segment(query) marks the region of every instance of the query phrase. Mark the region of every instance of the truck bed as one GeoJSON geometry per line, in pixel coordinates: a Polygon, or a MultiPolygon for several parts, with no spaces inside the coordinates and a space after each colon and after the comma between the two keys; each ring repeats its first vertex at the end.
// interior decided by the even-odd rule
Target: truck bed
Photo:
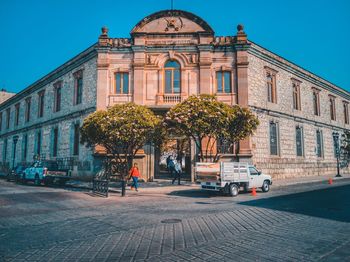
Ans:
{"type": "Polygon", "coordinates": [[[202,182],[214,182],[220,180],[223,182],[227,181],[228,182],[249,182],[248,175],[248,163],[232,162],[221,162],[219,163],[196,163],[196,169],[195,169],[197,181],[202,182]]]}

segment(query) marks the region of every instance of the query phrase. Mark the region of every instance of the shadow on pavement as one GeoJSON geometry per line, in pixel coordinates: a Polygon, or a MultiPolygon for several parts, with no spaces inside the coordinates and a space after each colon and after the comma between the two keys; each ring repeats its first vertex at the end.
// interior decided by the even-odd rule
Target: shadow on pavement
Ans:
{"type": "Polygon", "coordinates": [[[168,195],[173,196],[177,196],[193,198],[210,198],[219,196],[223,196],[224,195],[220,192],[213,191],[209,191],[198,189],[191,189],[187,190],[181,190],[173,191],[167,194],[168,195]]]}
{"type": "Polygon", "coordinates": [[[276,210],[283,211],[328,219],[344,222],[350,222],[350,185],[346,185],[344,186],[340,186],[317,190],[280,196],[249,201],[241,202],[237,204],[243,205],[267,208],[276,210]]]}

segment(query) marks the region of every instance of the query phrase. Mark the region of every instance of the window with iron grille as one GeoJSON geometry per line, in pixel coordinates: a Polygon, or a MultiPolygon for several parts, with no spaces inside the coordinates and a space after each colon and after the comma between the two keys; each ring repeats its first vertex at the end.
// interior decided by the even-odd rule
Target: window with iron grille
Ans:
{"type": "Polygon", "coordinates": [[[28,135],[26,134],[24,134],[22,140],[23,138],[22,143],[22,160],[25,161],[26,161],[28,148],[28,135]]]}
{"type": "Polygon", "coordinates": [[[278,123],[274,122],[270,122],[270,154],[273,155],[279,155],[279,136],[278,127],[278,123]]]}
{"type": "Polygon", "coordinates": [[[52,155],[53,157],[57,157],[58,147],[58,129],[57,127],[53,129],[53,140],[52,155]]]}
{"type": "Polygon", "coordinates": [[[303,156],[304,154],[304,149],[303,132],[303,128],[298,126],[296,128],[296,155],[299,156],[303,156]]]}
{"type": "Polygon", "coordinates": [[[322,131],[320,130],[316,130],[316,153],[317,157],[323,157],[323,140],[322,131]]]}
{"type": "Polygon", "coordinates": [[[75,124],[74,127],[74,133],[73,150],[73,155],[79,155],[79,142],[80,132],[80,128],[79,124],[75,124]]]}

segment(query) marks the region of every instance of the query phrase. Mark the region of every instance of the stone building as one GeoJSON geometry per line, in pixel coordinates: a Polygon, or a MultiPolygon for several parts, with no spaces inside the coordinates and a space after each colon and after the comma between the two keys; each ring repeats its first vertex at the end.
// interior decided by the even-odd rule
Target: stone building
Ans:
{"type": "MultiPolygon", "coordinates": [[[[133,102],[147,106],[159,114],[165,113],[172,106],[195,94],[215,94],[219,100],[231,105],[236,104],[251,108],[260,119],[260,125],[255,135],[241,142],[233,148],[227,148],[224,143],[218,143],[217,148],[223,155],[222,160],[250,161],[266,173],[276,177],[299,176],[322,174],[335,174],[336,165],[334,136],[349,128],[348,104],[350,100],[350,93],[248,40],[241,24],[232,36],[215,36],[213,29],[201,18],[189,12],[177,10],[164,10],[143,18],[132,30],[129,38],[113,38],[109,36],[107,28],[103,28],[98,42],[0,105],[0,158],[3,166],[10,166],[14,163],[31,161],[34,155],[40,154],[47,159],[54,159],[70,165],[76,175],[93,174],[99,167],[99,154],[79,144],[79,127],[86,116],[95,110],[104,109],[117,103],[133,102]]],[[[144,178],[149,181],[164,171],[164,158],[184,142],[175,138],[168,152],[161,152],[147,144],[137,158],[144,178]]],[[[192,172],[194,149],[193,143],[189,143],[184,149],[185,169],[188,174],[192,172]]]]}
{"type": "Polygon", "coordinates": [[[5,89],[1,89],[0,92],[0,104],[7,100],[8,99],[15,95],[15,93],[11,93],[6,91],[5,89]]]}

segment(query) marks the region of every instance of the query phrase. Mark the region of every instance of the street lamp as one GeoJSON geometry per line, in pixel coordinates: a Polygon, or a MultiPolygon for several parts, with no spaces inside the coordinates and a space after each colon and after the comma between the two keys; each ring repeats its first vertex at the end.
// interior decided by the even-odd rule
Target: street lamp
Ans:
{"type": "Polygon", "coordinates": [[[343,177],[340,174],[340,165],[339,160],[340,156],[339,139],[339,134],[337,133],[333,133],[333,137],[335,152],[337,163],[337,173],[336,177],[343,177]]]}
{"type": "Polygon", "coordinates": [[[14,149],[13,156],[13,160],[12,167],[14,170],[15,165],[16,151],[16,147],[18,140],[18,136],[14,136],[13,139],[13,151],[14,149]]]}

